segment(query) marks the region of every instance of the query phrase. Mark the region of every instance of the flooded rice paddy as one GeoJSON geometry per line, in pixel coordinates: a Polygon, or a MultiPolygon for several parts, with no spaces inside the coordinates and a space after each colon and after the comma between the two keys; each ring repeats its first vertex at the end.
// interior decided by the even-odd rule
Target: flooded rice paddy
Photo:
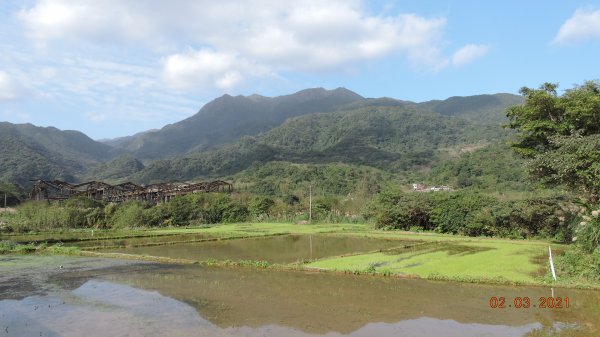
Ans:
{"type": "Polygon", "coordinates": [[[571,336],[598,336],[600,321],[600,293],[596,291],[553,289],[541,287],[515,287],[433,282],[424,280],[241,268],[218,268],[193,265],[168,265],[107,259],[45,256],[0,256],[0,336],[303,336],[417,336],[545,336],[548,332],[571,336]],[[569,308],[523,308],[507,307],[515,298],[529,297],[533,303],[551,296],[571,299],[569,308]],[[490,307],[490,297],[503,297],[510,300],[504,309],[490,307]]]}
{"type": "Polygon", "coordinates": [[[171,235],[151,236],[127,238],[116,238],[95,240],[91,240],[68,242],[67,245],[79,247],[83,249],[111,249],[141,246],[157,246],[181,243],[200,242],[210,240],[216,240],[217,238],[213,236],[205,234],[185,234],[183,235],[171,235]]]}
{"type": "MultiPolygon", "coordinates": [[[[279,337],[340,336],[370,337],[437,336],[600,336],[600,291],[537,287],[498,286],[357,275],[286,270],[183,265],[101,258],[27,255],[23,256],[0,256],[0,336],[275,336],[279,337]],[[554,301],[562,300],[562,308],[548,308],[549,297],[554,301]],[[526,309],[523,301],[530,301],[526,309]]],[[[292,263],[300,261],[327,262],[328,257],[367,252],[395,261],[407,252],[414,255],[442,251],[449,256],[470,256],[491,251],[487,248],[466,244],[442,244],[342,235],[287,235],[211,241],[214,237],[195,235],[86,241],[78,243],[81,247],[106,247],[101,252],[117,252],[193,260],[263,260],[273,263],[292,263]]]]}
{"type": "Polygon", "coordinates": [[[129,246],[121,248],[104,250],[106,252],[113,252],[146,255],[200,261],[211,260],[230,260],[234,261],[247,260],[262,260],[272,263],[288,263],[300,261],[305,261],[346,254],[382,250],[415,244],[415,241],[407,241],[388,239],[346,236],[324,235],[283,235],[279,236],[261,237],[230,240],[224,240],[190,243],[180,243],[168,245],[153,245],[129,246]]]}

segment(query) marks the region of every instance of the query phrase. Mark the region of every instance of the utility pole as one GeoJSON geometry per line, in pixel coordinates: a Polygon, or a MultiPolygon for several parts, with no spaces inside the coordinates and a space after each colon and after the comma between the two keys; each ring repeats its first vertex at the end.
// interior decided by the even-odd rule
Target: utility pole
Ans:
{"type": "Polygon", "coordinates": [[[312,184],[310,184],[309,187],[309,222],[313,221],[312,220],[312,184]]]}

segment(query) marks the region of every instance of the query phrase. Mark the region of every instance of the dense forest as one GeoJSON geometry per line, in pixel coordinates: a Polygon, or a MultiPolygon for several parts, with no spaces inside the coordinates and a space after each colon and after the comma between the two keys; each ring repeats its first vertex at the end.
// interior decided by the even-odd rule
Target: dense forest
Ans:
{"type": "Polygon", "coordinates": [[[355,110],[318,114],[293,119],[270,131],[254,137],[245,137],[231,145],[226,145],[214,151],[196,153],[169,160],[158,161],[148,164],[146,168],[133,176],[134,180],[145,182],[155,182],[174,177],[181,180],[192,179],[199,176],[216,177],[232,175],[242,171],[254,164],[275,161],[281,162],[322,164],[335,163],[368,166],[394,173],[406,172],[428,166],[446,152],[475,144],[483,144],[505,140],[509,134],[497,126],[476,124],[465,119],[445,116],[408,107],[369,107],[355,110]]]}

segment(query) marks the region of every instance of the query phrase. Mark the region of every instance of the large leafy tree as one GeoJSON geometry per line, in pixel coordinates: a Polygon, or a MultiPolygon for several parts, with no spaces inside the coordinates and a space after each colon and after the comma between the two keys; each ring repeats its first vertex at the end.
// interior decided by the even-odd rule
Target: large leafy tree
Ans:
{"type": "Polygon", "coordinates": [[[544,83],[538,90],[525,87],[520,90],[525,99],[522,105],[510,107],[507,111],[510,128],[517,130],[517,138],[512,147],[519,153],[531,159],[528,166],[530,174],[547,185],[565,185],[584,194],[589,203],[597,203],[600,195],[600,83],[596,81],[590,81],[567,90],[561,96],[557,92],[558,84],[544,83]]]}

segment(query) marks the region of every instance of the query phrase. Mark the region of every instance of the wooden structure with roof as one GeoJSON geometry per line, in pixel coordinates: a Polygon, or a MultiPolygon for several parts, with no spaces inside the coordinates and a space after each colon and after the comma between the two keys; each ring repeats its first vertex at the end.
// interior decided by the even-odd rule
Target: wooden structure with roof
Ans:
{"type": "Polygon", "coordinates": [[[111,202],[122,202],[132,200],[138,200],[156,203],[169,201],[174,196],[192,193],[229,192],[233,190],[233,184],[220,180],[205,182],[198,182],[194,183],[190,182],[184,183],[173,182],[148,185],[139,185],[129,182],[113,185],[99,181],[91,181],[78,184],[73,184],[57,180],[52,181],[42,180],[33,180],[34,184],[29,197],[34,200],[63,200],[76,196],[111,202]]]}

